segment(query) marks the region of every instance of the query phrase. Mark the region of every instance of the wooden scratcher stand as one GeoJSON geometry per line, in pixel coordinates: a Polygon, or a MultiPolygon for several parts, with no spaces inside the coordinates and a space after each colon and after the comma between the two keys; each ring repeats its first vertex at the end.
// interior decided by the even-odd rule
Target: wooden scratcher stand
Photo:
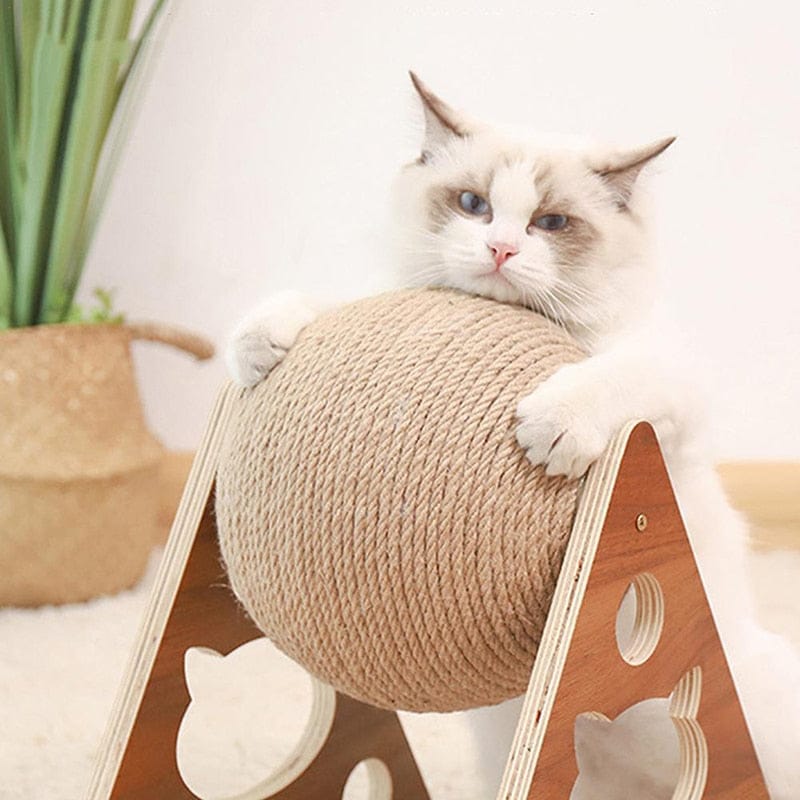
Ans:
{"type": "MultiPolygon", "coordinates": [[[[681,741],[682,776],[672,800],[768,800],[768,795],[655,436],[649,425],[640,422],[622,431],[586,478],[576,519],[497,800],[567,800],[578,775],[572,736],[577,714],[592,712],[613,718],[636,702],[652,697],[671,697],[670,711],[681,741]],[[622,658],[614,627],[619,603],[631,583],[637,591],[637,616],[632,642],[622,658]]],[[[178,775],[175,754],[177,731],[190,699],[184,681],[183,665],[186,649],[199,645],[224,653],[262,635],[233,599],[221,567],[213,514],[213,488],[217,455],[230,410],[231,388],[222,391],[188,479],[131,663],[114,710],[87,800],[175,800],[194,797],[178,775]]],[[[425,800],[429,798],[395,713],[373,708],[338,694],[328,732],[321,731],[319,754],[299,776],[287,775],[283,787],[265,795],[247,794],[247,800],[269,796],[285,800],[339,800],[351,769],[366,758],[382,761],[391,773],[392,795],[380,769],[373,770],[372,799],[425,800]]]]}

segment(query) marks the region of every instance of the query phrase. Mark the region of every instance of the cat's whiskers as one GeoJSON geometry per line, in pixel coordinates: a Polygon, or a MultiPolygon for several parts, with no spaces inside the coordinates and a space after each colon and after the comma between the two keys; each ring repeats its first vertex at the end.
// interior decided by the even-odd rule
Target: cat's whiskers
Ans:
{"type": "Polygon", "coordinates": [[[597,293],[575,282],[567,281],[557,275],[553,280],[552,293],[565,309],[569,309],[575,323],[586,327],[585,322],[603,324],[611,321],[611,316],[597,293]]]}
{"type": "MultiPolygon", "coordinates": [[[[576,329],[580,329],[589,334],[595,334],[594,323],[599,321],[598,316],[586,301],[592,298],[591,292],[569,284],[556,277],[550,279],[552,286],[543,286],[540,274],[536,280],[530,283],[518,280],[515,285],[522,295],[524,304],[541,313],[563,329],[577,333],[576,329]],[[568,297],[564,299],[557,294],[560,289],[568,297]]],[[[529,278],[536,272],[519,264],[514,277],[529,278]]]]}
{"type": "Polygon", "coordinates": [[[558,324],[563,323],[557,307],[552,301],[551,295],[544,283],[544,278],[535,268],[521,261],[506,271],[510,281],[523,296],[523,300],[526,305],[530,305],[558,324]]]}
{"type": "Polygon", "coordinates": [[[433,262],[411,270],[408,272],[406,281],[404,283],[409,286],[438,285],[442,285],[442,276],[448,266],[443,262],[433,262]]]}
{"type": "Polygon", "coordinates": [[[541,314],[560,327],[564,328],[564,322],[552,302],[548,292],[541,287],[527,286],[518,286],[524,305],[541,314]]]}
{"type": "MultiPolygon", "coordinates": [[[[602,299],[577,278],[590,272],[579,265],[569,265],[570,280],[563,277],[567,265],[557,264],[558,274],[545,276],[535,265],[516,260],[500,275],[508,284],[508,290],[516,293],[516,300],[544,315],[559,327],[583,338],[593,337],[613,321],[602,299]]],[[[409,264],[414,264],[407,273],[406,286],[424,286],[453,285],[452,273],[464,275],[467,281],[491,278],[493,269],[487,258],[484,264],[472,245],[424,228],[408,229],[408,243],[401,248],[409,264]]],[[[500,301],[515,301],[507,296],[500,301]]]]}

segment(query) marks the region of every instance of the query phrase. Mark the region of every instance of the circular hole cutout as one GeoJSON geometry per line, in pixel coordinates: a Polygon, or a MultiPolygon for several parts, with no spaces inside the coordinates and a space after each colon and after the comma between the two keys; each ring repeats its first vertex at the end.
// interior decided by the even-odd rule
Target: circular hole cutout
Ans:
{"type": "Polygon", "coordinates": [[[359,762],[349,775],[342,794],[342,800],[392,800],[392,785],[391,774],[383,761],[376,758],[370,758],[359,762]]]}
{"type": "Polygon", "coordinates": [[[644,664],[652,655],[659,643],[664,623],[664,598],[659,582],[651,573],[643,573],[636,576],[628,587],[620,603],[616,618],[616,640],[621,657],[629,664],[636,666],[644,664]]]}

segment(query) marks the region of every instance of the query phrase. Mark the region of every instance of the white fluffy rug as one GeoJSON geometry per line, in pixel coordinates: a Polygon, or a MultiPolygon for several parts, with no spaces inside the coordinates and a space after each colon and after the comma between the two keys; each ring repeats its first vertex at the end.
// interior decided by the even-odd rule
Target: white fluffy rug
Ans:
{"type": "Polygon", "coordinates": [[[0,612],[0,713],[2,717],[0,752],[0,796],[5,800],[78,800],[83,797],[97,749],[135,633],[154,571],[151,566],[146,579],[132,591],[82,604],[34,609],[5,609],[0,612]]]}

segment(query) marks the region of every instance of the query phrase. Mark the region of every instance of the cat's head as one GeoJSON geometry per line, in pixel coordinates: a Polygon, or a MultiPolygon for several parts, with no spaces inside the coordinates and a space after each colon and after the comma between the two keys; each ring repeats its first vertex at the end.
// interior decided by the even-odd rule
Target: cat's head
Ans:
{"type": "Polygon", "coordinates": [[[402,274],[406,284],[448,286],[502,301],[530,306],[561,323],[579,337],[589,342],[622,326],[632,310],[640,307],[651,279],[642,198],[636,182],[642,168],[672,143],[672,137],[624,152],[576,141],[506,133],[465,117],[436,96],[412,73],[412,80],[422,102],[425,118],[425,134],[420,158],[402,170],[395,187],[402,274]]]}

